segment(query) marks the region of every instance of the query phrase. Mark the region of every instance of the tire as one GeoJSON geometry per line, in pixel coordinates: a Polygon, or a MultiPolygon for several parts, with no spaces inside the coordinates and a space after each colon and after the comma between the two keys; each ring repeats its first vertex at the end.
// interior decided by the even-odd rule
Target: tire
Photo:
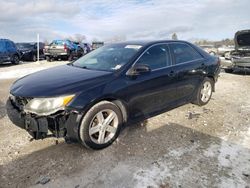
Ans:
{"type": "Polygon", "coordinates": [[[102,101],[93,106],[85,115],[82,120],[80,126],[79,133],[81,142],[85,147],[93,149],[102,149],[112,144],[118,136],[120,132],[123,120],[121,110],[114,103],[106,101],[102,101]]]}
{"type": "Polygon", "coordinates": [[[206,105],[210,100],[211,99],[214,85],[214,81],[211,79],[206,77],[201,84],[196,94],[195,99],[193,102],[195,104],[201,106],[206,105]]]}
{"type": "Polygon", "coordinates": [[[213,51],[209,52],[210,55],[215,56],[217,54],[213,51]]]}
{"type": "Polygon", "coordinates": [[[20,62],[18,55],[14,55],[12,58],[12,59],[11,63],[15,65],[18,65],[20,62]]]}
{"type": "Polygon", "coordinates": [[[49,63],[51,60],[52,59],[48,56],[46,56],[46,59],[49,63]]]}
{"type": "Polygon", "coordinates": [[[227,68],[223,70],[227,73],[232,73],[233,71],[233,69],[229,68],[227,68]]]}
{"type": "Polygon", "coordinates": [[[73,59],[73,55],[71,54],[69,54],[68,59],[68,61],[72,61],[73,59]]]}
{"type": "Polygon", "coordinates": [[[36,54],[35,56],[33,53],[32,60],[34,62],[38,61],[37,60],[36,54]]]}

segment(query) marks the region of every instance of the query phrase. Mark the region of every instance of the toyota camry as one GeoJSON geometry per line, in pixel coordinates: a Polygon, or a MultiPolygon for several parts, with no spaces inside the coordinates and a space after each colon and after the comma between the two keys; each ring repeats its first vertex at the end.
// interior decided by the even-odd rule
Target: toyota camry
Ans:
{"type": "Polygon", "coordinates": [[[215,89],[215,84],[217,80],[220,69],[220,62],[218,58],[210,55],[198,47],[186,41],[174,40],[166,41],[146,41],[117,43],[104,46],[90,53],[75,61],[70,63],[34,73],[17,80],[12,86],[10,90],[10,95],[6,105],[9,118],[14,124],[30,133],[36,139],[43,139],[50,136],[57,137],[64,137],[66,141],[78,141],[88,148],[97,149],[102,149],[112,144],[119,134],[122,126],[143,120],[177,107],[191,102],[200,105],[204,105],[208,103],[215,89]]]}

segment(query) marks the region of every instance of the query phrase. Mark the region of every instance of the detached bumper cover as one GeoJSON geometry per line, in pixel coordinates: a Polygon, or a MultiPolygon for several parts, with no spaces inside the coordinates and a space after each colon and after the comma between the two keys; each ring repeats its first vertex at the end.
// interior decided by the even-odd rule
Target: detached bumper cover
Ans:
{"type": "Polygon", "coordinates": [[[9,98],[6,104],[7,113],[9,117],[10,120],[17,126],[28,131],[31,136],[36,139],[42,139],[44,138],[53,136],[54,137],[67,137],[70,139],[74,141],[78,141],[79,139],[78,133],[79,125],[82,115],[78,113],[69,113],[63,112],[56,114],[52,116],[39,117],[33,116],[29,114],[26,114],[13,105],[10,99],[9,98]],[[52,135],[47,134],[50,130],[52,133],[52,135]]]}

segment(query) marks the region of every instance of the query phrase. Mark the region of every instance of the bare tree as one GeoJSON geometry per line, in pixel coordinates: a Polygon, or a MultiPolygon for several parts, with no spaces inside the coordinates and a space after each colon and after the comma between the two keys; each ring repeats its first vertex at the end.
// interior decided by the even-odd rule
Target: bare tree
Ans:
{"type": "Polygon", "coordinates": [[[68,36],[63,39],[67,40],[74,41],[74,38],[72,36],[68,36]]]}
{"type": "Polygon", "coordinates": [[[172,34],[172,39],[174,40],[178,40],[177,34],[175,33],[172,34]]]}
{"type": "Polygon", "coordinates": [[[48,40],[46,39],[43,40],[43,41],[45,45],[49,45],[50,44],[48,40]]]}
{"type": "Polygon", "coordinates": [[[83,42],[81,41],[86,40],[86,36],[81,34],[75,34],[74,38],[76,42],[83,42]]]}

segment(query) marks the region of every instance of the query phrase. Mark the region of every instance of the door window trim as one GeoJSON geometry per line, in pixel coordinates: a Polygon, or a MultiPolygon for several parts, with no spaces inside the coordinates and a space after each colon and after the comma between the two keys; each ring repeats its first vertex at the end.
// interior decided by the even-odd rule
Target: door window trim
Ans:
{"type": "Polygon", "coordinates": [[[201,57],[201,58],[193,60],[187,61],[180,63],[177,64],[176,61],[174,54],[174,53],[171,47],[169,46],[170,51],[173,57],[172,56],[173,60],[173,66],[185,64],[191,63],[196,61],[200,61],[205,59],[204,56],[195,49],[190,45],[188,43],[182,42],[170,42],[167,44],[171,45],[169,44],[182,44],[186,45],[190,47],[198,53],[201,57]]]}
{"type": "Polygon", "coordinates": [[[163,69],[170,67],[172,67],[174,65],[173,62],[173,58],[171,52],[171,50],[168,44],[170,43],[162,42],[161,43],[153,44],[146,48],[141,54],[134,62],[130,68],[132,68],[139,60],[149,49],[155,46],[162,45],[163,45],[163,44],[167,46],[169,55],[170,65],[165,66],[160,68],[150,70],[152,71],[150,72],[152,72],[163,69]]]}

